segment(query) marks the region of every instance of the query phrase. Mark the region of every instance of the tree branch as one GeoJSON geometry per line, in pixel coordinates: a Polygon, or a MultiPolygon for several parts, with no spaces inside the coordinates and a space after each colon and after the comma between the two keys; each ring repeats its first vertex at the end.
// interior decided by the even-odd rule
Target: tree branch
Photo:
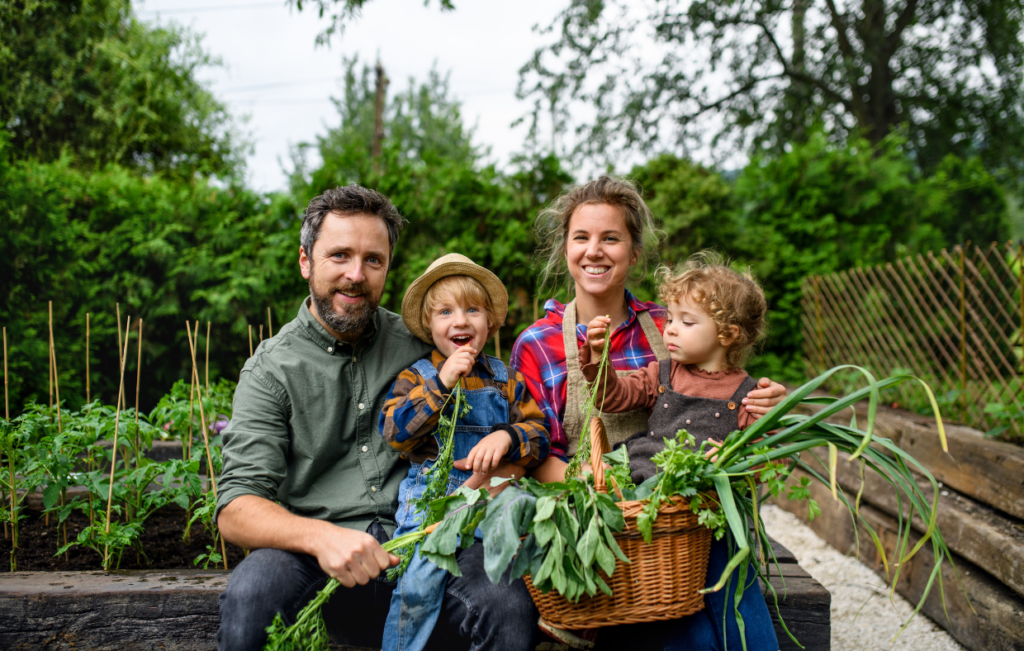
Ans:
{"type": "Polygon", "coordinates": [[[892,32],[886,36],[886,59],[888,60],[898,48],[901,40],[902,34],[905,30],[913,21],[915,17],[918,0],[907,0],[905,7],[900,13],[897,19],[892,32]]]}

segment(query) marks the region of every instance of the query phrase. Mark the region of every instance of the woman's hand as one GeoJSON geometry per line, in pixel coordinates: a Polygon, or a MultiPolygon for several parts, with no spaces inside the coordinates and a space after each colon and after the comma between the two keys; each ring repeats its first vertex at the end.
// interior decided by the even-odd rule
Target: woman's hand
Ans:
{"type": "Polygon", "coordinates": [[[784,400],[787,394],[785,387],[780,384],[763,377],[758,382],[757,388],[751,391],[742,400],[747,412],[751,414],[753,418],[757,419],[766,414],[775,406],[784,400]]]}
{"type": "Polygon", "coordinates": [[[611,320],[608,316],[597,316],[587,325],[587,340],[591,350],[591,361],[599,360],[601,358],[605,344],[606,336],[611,320]]]}

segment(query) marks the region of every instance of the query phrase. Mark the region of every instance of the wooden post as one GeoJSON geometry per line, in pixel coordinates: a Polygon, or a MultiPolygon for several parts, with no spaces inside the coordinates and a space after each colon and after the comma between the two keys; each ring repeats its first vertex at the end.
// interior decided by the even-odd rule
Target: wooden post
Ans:
{"type": "Polygon", "coordinates": [[[494,343],[495,347],[496,355],[501,360],[500,337],[500,332],[496,330],[494,337],[494,343]]]}
{"type": "Polygon", "coordinates": [[[378,59],[376,66],[375,118],[374,131],[374,137],[372,145],[372,158],[374,171],[379,174],[381,170],[382,145],[384,137],[383,115],[385,102],[386,88],[389,82],[382,65],[378,59]]]}
{"type": "MultiPolygon", "coordinates": [[[[137,379],[136,390],[135,413],[135,424],[138,425],[139,415],[139,398],[141,382],[141,370],[142,348],[142,330],[143,320],[140,318],[138,322],[138,343],[137,366],[137,379]]],[[[136,449],[138,449],[138,437],[136,449]]],[[[138,460],[136,464],[138,467],[138,460]]]]}
{"type": "Polygon", "coordinates": [[[250,358],[253,356],[252,335],[252,325],[247,325],[248,331],[249,354],[250,358]]]}
{"type": "Polygon", "coordinates": [[[966,359],[966,306],[965,283],[965,247],[969,246],[969,242],[960,248],[959,267],[959,288],[960,300],[959,304],[960,314],[960,362],[961,384],[961,423],[967,423],[967,409],[966,390],[967,382],[966,359]]]}
{"type": "Polygon", "coordinates": [[[259,339],[261,343],[263,340],[263,324],[259,324],[259,339]]]}
{"type": "MultiPolygon", "coordinates": [[[[112,456],[106,515],[105,533],[109,534],[111,519],[112,496],[116,461],[120,411],[124,395],[123,386],[123,378],[127,353],[127,337],[124,338],[123,354],[119,345],[119,389],[117,403],[115,409],[115,422],[114,439],[112,447],[112,456]]],[[[109,547],[104,546],[104,569],[109,569],[109,547]]],[[[125,333],[130,329],[130,316],[126,320],[125,333]]],[[[118,324],[120,335],[120,324],[118,324]]]]}
{"type": "Polygon", "coordinates": [[[90,364],[90,314],[86,312],[86,333],[85,356],[86,383],[87,405],[91,402],[90,364]]]}
{"type": "Polygon", "coordinates": [[[272,316],[270,307],[268,305],[267,309],[268,323],[268,328],[269,338],[273,338],[272,320],[272,316]]]}
{"type": "MultiPolygon", "coordinates": [[[[115,303],[116,317],[117,324],[118,328],[118,351],[120,352],[122,345],[122,335],[120,323],[119,303],[115,303]]],[[[124,392],[123,381],[122,377],[122,386],[119,387],[119,391],[123,393],[124,392]]]]}
{"type": "MultiPolygon", "coordinates": [[[[53,403],[53,377],[52,354],[52,350],[48,348],[48,392],[49,390],[48,406],[52,411],[53,403]]],[[[49,304],[49,329],[52,333],[52,300],[49,304]]],[[[52,343],[48,343],[48,347],[52,347],[52,343]]]]}

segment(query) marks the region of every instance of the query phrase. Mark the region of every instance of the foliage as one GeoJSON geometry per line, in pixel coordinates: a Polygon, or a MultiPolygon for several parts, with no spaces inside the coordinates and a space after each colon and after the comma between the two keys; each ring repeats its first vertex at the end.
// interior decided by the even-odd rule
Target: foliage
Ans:
{"type": "Polygon", "coordinates": [[[688,151],[709,144],[719,152],[745,153],[766,147],[778,153],[805,139],[815,125],[824,125],[837,143],[859,133],[876,145],[902,124],[908,128],[908,145],[921,169],[933,170],[947,154],[981,157],[987,170],[1007,172],[1006,180],[1017,183],[1024,164],[1019,152],[1024,141],[1024,8],[1019,0],[1004,0],[979,4],[961,0],[843,3],[830,0],[796,0],[791,3],[709,0],[656,0],[640,6],[624,1],[570,0],[549,26],[538,31],[552,37],[521,69],[519,96],[534,100],[531,116],[534,134],[541,119],[554,114],[556,132],[568,131],[569,114],[584,106],[593,119],[577,124],[577,153],[599,156],[612,163],[621,151],[688,151]]]}
{"type": "Polygon", "coordinates": [[[69,153],[83,166],[96,168],[112,163],[144,172],[158,172],[185,179],[208,175],[233,176],[241,174],[244,152],[225,106],[214,98],[199,80],[197,72],[217,62],[202,50],[199,37],[179,28],[151,28],[136,19],[129,0],[67,1],[0,2],[0,127],[12,133],[12,149],[20,156],[53,163],[69,153]]]}
{"type": "MultiPolygon", "coordinates": [[[[76,169],[68,156],[52,163],[16,159],[0,132],[0,214],[8,227],[0,231],[0,295],[6,297],[0,309],[0,320],[8,329],[10,398],[13,403],[47,400],[47,300],[53,300],[54,332],[61,397],[74,409],[85,403],[85,315],[90,314],[90,348],[92,397],[116,402],[118,369],[118,325],[115,321],[115,303],[120,303],[122,318],[131,313],[133,333],[126,373],[134,385],[136,316],[143,319],[143,363],[148,381],[142,384],[140,406],[148,410],[176,379],[185,376],[191,360],[176,351],[188,350],[184,320],[212,321],[209,375],[234,377],[248,356],[247,325],[265,323],[267,306],[273,306],[275,328],[291,317],[308,289],[294,267],[299,224],[291,204],[283,198],[266,199],[238,187],[219,188],[202,180],[193,184],[158,176],[142,178],[125,168],[111,165],[92,173],[76,169]]],[[[198,355],[202,365],[207,341],[202,327],[198,355]]]]}
{"type": "MultiPolygon", "coordinates": [[[[319,45],[327,45],[335,34],[342,35],[346,24],[356,18],[365,4],[371,0],[304,0],[287,0],[288,6],[295,6],[300,12],[306,7],[314,7],[321,19],[329,14],[329,25],[317,37],[315,42],[319,45]]],[[[441,10],[450,10],[455,9],[452,0],[437,0],[441,10]]],[[[429,5],[432,0],[424,0],[424,5],[429,5]]]]}
{"type": "Polygon", "coordinates": [[[532,255],[537,246],[532,224],[539,207],[551,199],[571,180],[554,157],[519,160],[516,172],[506,174],[483,162],[484,151],[472,144],[472,132],[464,128],[459,103],[449,95],[447,78],[433,71],[427,81],[418,85],[411,80],[407,89],[388,99],[384,109],[384,136],[381,159],[375,163],[372,157],[374,133],[374,88],[369,68],[352,59],[346,61],[344,96],[335,101],[341,124],[318,138],[315,147],[323,164],[312,170],[305,161],[312,144],[296,149],[292,189],[296,205],[303,205],[325,189],[354,182],[380,190],[392,200],[409,222],[401,234],[381,305],[398,312],[405,289],[435,258],[457,251],[496,273],[510,294],[509,314],[500,337],[509,344],[517,333],[515,327],[533,322],[533,300],[537,287],[532,255]]]}

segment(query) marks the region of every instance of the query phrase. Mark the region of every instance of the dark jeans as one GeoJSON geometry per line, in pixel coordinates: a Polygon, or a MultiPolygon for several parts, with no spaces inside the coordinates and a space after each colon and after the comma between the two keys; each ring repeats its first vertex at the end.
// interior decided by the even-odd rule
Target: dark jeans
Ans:
{"type": "MultiPolygon", "coordinates": [[[[449,577],[441,613],[429,648],[451,649],[528,651],[535,648],[538,614],[522,581],[492,585],[483,569],[483,546],[477,544],[457,555],[463,577],[449,577]]],[[[266,629],[279,611],[289,625],[308,601],[326,584],[327,577],[313,556],[270,549],[255,550],[233,571],[227,588],[220,598],[221,624],[217,634],[218,649],[222,651],[248,651],[261,649],[266,639],[266,629]]],[[[333,637],[350,646],[380,647],[394,583],[374,581],[365,586],[338,589],[323,610],[325,622],[333,637]]]]}

